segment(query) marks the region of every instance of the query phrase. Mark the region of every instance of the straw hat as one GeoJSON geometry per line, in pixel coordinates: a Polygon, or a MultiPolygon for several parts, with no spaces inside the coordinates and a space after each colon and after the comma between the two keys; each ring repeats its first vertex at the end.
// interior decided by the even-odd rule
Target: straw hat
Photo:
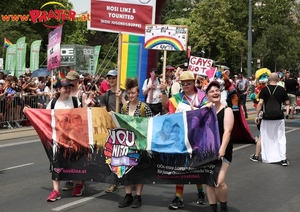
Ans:
{"type": "Polygon", "coordinates": [[[180,81],[193,80],[195,80],[194,73],[190,71],[186,71],[182,72],[182,73],[179,78],[180,81]]]}

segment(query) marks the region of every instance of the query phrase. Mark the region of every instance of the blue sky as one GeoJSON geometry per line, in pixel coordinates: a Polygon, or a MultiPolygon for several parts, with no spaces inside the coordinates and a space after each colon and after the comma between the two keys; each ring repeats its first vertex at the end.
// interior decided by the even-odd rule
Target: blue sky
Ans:
{"type": "Polygon", "coordinates": [[[83,12],[88,10],[88,5],[90,1],[86,0],[69,0],[70,3],[71,1],[72,5],[73,3],[74,9],[77,13],[83,12]]]}

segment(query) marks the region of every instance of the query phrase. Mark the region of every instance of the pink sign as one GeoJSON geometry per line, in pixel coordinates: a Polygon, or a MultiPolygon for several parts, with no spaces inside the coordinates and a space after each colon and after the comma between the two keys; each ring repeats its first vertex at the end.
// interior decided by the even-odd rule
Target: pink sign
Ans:
{"type": "Polygon", "coordinates": [[[120,33],[127,33],[139,35],[145,35],[145,24],[150,24],[154,23],[155,19],[155,0],[95,0],[91,0],[90,8],[91,19],[88,23],[88,29],[103,31],[113,32],[120,33]]]}
{"type": "Polygon", "coordinates": [[[60,48],[62,31],[62,27],[59,27],[49,33],[48,37],[47,56],[47,67],[48,71],[50,71],[56,68],[60,67],[61,63],[60,52],[60,48]]]}

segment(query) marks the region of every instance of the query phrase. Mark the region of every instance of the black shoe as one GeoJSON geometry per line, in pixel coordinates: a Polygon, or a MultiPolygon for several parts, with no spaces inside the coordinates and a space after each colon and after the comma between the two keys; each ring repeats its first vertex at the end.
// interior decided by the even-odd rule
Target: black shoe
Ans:
{"type": "Polygon", "coordinates": [[[205,205],[207,203],[205,193],[203,192],[198,192],[197,196],[198,196],[197,204],[201,205],[205,205]]]}
{"type": "Polygon", "coordinates": [[[73,182],[69,181],[67,181],[62,189],[64,191],[68,191],[73,189],[74,187],[73,182]]]}
{"type": "Polygon", "coordinates": [[[219,211],[215,209],[211,209],[210,212],[217,212],[219,211]]]}
{"type": "Polygon", "coordinates": [[[176,196],[174,200],[173,200],[171,204],[169,204],[168,208],[174,210],[181,209],[179,208],[184,208],[184,205],[183,200],[176,196]]]}
{"type": "Polygon", "coordinates": [[[142,203],[141,196],[135,195],[137,196],[134,196],[132,205],[130,206],[133,208],[139,208],[140,207],[142,203]]]}
{"type": "Polygon", "coordinates": [[[228,212],[228,208],[226,207],[221,207],[221,212],[228,212]]]}
{"type": "Polygon", "coordinates": [[[123,200],[119,203],[118,207],[121,208],[123,208],[129,206],[133,203],[133,198],[132,194],[126,194],[123,200]]]}
{"type": "Polygon", "coordinates": [[[288,166],[289,164],[290,163],[286,160],[282,160],[281,163],[282,166],[288,166]]]}
{"type": "Polygon", "coordinates": [[[289,115],[286,115],[285,118],[288,119],[289,119],[289,115]]]}
{"type": "Polygon", "coordinates": [[[255,154],[250,155],[250,158],[249,159],[254,162],[258,162],[259,158],[259,156],[255,156],[255,154]]]}

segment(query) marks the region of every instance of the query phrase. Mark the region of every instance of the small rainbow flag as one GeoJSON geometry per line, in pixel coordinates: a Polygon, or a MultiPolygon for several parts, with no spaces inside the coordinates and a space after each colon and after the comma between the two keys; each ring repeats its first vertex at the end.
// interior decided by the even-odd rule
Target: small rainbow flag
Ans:
{"type": "Polygon", "coordinates": [[[63,79],[67,77],[62,73],[64,72],[59,71],[58,78],[58,79],[62,80],[60,79],[63,79]]]}
{"type": "Polygon", "coordinates": [[[53,82],[53,86],[55,87],[58,81],[56,80],[58,79],[54,79],[53,82]]]}
{"type": "Polygon", "coordinates": [[[11,41],[10,41],[6,38],[4,38],[4,46],[3,46],[6,50],[9,46],[13,45],[11,41]]]}

